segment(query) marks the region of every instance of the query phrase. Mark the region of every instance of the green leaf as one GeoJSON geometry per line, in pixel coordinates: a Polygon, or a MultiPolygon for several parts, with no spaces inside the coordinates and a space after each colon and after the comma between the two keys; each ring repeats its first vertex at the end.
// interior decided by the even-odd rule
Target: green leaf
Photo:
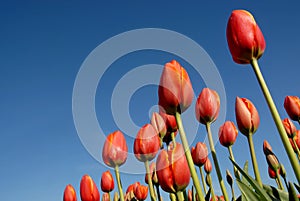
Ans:
{"type": "Polygon", "coordinates": [[[289,194],[285,191],[280,190],[272,186],[267,185],[263,185],[263,187],[270,196],[273,197],[273,200],[289,200],[289,194]]]}
{"type": "Polygon", "coordinates": [[[299,199],[298,199],[296,191],[292,183],[290,181],[288,185],[289,189],[288,187],[289,195],[289,201],[299,201],[299,199]]]}
{"type": "MultiPolygon", "coordinates": [[[[248,161],[247,159],[244,165],[244,168],[243,169],[246,174],[248,174],[248,161]]],[[[244,178],[244,175],[241,179],[244,184],[245,182],[245,184],[249,182],[244,178]]]]}
{"type": "Polygon", "coordinates": [[[294,184],[294,185],[300,194],[300,186],[295,183],[294,184]]]}
{"type": "Polygon", "coordinates": [[[237,180],[237,183],[242,194],[242,200],[245,201],[259,201],[261,200],[259,195],[254,191],[253,190],[249,185],[247,185],[241,181],[237,180]]]}
{"type": "Polygon", "coordinates": [[[252,187],[259,196],[260,197],[260,201],[264,201],[273,200],[270,197],[265,191],[262,187],[260,187],[256,180],[255,180],[250,176],[232,160],[230,159],[233,164],[240,172],[247,181],[252,187]]]}

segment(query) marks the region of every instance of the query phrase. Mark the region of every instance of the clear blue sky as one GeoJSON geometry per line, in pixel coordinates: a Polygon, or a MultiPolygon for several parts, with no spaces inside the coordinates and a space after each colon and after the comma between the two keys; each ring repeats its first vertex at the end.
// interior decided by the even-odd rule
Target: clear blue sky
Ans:
{"type": "MultiPolygon", "coordinates": [[[[299,85],[300,21],[299,2],[295,0],[283,3],[275,2],[264,4],[260,1],[226,2],[212,1],[203,3],[167,1],[134,1],[107,3],[99,1],[12,1],[0,3],[0,86],[1,92],[0,111],[0,194],[2,200],[42,200],[46,201],[61,200],[65,186],[70,183],[78,190],[81,177],[86,173],[92,176],[99,187],[100,175],[108,169],[92,157],[81,143],[74,125],[72,111],[72,96],[75,79],[83,62],[93,49],[106,40],[125,31],[143,28],[159,28],[172,30],[185,35],[195,41],[205,49],[216,65],[222,78],[226,92],[226,119],[235,121],[234,104],[236,96],[249,98],[256,106],[261,118],[261,124],[254,138],[256,150],[263,182],[275,185],[267,176],[267,167],[262,150],[262,141],[267,138],[280,160],[285,166],[288,172],[288,179],[295,182],[295,179],[278,134],[258,84],[249,65],[238,65],[233,62],[228,50],[225,34],[226,24],[231,11],[235,9],[247,9],[253,13],[265,36],[267,47],[264,55],[260,60],[261,68],[282,118],[288,117],[282,106],[286,95],[300,95],[299,85]]],[[[193,83],[194,90],[197,95],[205,85],[203,81],[184,60],[173,55],[158,51],[141,51],[126,55],[115,62],[107,71],[100,81],[97,89],[95,106],[99,123],[106,134],[118,129],[111,112],[110,103],[113,87],[126,72],[138,66],[154,63],[162,65],[174,58],[185,64],[193,83]]],[[[149,121],[149,111],[157,102],[157,86],[151,85],[140,89],[133,94],[129,107],[132,122],[140,127],[149,121]]],[[[238,163],[242,165],[245,160],[250,160],[245,137],[240,133],[233,148],[238,163]]],[[[216,148],[224,175],[226,168],[232,170],[226,149],[217,143],[216,148]]],[[[124,190],[136,180],[144,180],[142,175],[122,174],[124,190]]],[[[204,140],[205,134],[204,127],[200,126],[193,143],[204,140]]],[[[136,133],[127,134],[129,151],[132,152],[132,138],[136,133]]],[[[100,156],[102,147],[98,147],[100,156]]],[[[194,110],[194,103],[189,110],[194,110]]],[[[121,119],[122,114],[118,114],[121,119]]]]}

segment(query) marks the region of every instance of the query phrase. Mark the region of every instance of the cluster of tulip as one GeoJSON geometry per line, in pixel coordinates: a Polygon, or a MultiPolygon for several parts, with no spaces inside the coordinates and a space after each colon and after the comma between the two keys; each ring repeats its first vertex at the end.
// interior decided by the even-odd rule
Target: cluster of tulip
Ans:
{"type": "MultiPolygon", "coordinates": [[[[187,110],[192,103],[194,93],[190,79],[186,71],[177,61],[173,60],[165,65],[162,73],[158,90],[160,111],[152,115],[151,122],[144,125],[137,134],[134,143],[133,149],[136,159],[145,164],[146,173],[145,181],[149,186],[144,186],[137,182],[129,186],[124,196],[119,171],[119,167],[126,162],[128,150],[125,138],[121,131],[116,131],[108,135],[103,147],[102,156],[104,163],[108,166],[114,168],[119,191],[114,196],[113,200],[143,200],[147,199],[149,189],[151,201],[162,200],[160,193],[160,188],[169,193],[171,201],[196,200],[200,201],[209,200],[217,201],[221,200],[230,201],[225,186],[212,137],[211,124],[218,118],[220,107],[220,100],[217,92],[208,88],[204,88],[199,95],[195,107],[195,115],[198,121],[206,127],[210,150],[214,166],[208,158],[208,149],[205,143],[199,142],[190,149],[185,133],[181,118],[181,114],[187,110]],[[221,196],[215,195],[211,176],[213,166],[217,175],[222,194],[221,196]],[[199,167],[202,183],[202,188],[195,167],[199,167]],[[190,182],[192,177],[193,185],[192,190],[185,191],[190,182]],[[175,135],[180,134],[181,143],[175,141],[175,135]],[[148,163],[156,158],[156,162],[148,163]],[[202,173],[204,168],[206,176],[202,173]]],[[[257,60],[262,56],[266,45],[262,32],[249,12],[242,10],[234,10],[231,15],[227,27],[227,38],[230,51],[234,61],[240,64],[251,64],[259,82],[269,107],[298,182],[297,185],[287,181],[284,167],[279,161],[268,142],[264,141],[263,148],[269,168],[268,167],[269,176],[277,181],[278,189],[262,183],[258,167],[252,138],[259,126],[260,122],[259,114],[254,105],[249,99],[237,97],[235,105],[236,122],[238,130],[232,121],[227,121],[219,128],[219,140],[222,145],[227,148],[233,165],[235,179],[241,192],[240,196],[236,198],[233,187],[233,178],[227,169],[226,174],[226,179],[231,188],[232,200],[299,200],[295,188],[299,191],[300,171],[299,163],[300,159],[300,132],[289,118],[281,120],[268,89],[260,72],[257,60]],[[248,163],[246,162],[243,170],[235,163],[232,147],[236,140],[239,130],[243,135],[247,137],[250,151],[255,179],[248,175],[248,163]],[[280,177],[283,177],[287,190],[283,186],[280,177]]],[[[86,174],[82,179],[80,185],[80,195],[82,201],[100,201],[100,195],[95,182],[86,174]]],[[[284,102],[284,106],[290,118],[300,123],[300,98],[293,96],[287,96],[284,102]]],[[[102,197],[103,201],[111,201],[110,194],[114,187],[114,182],[112,174],[108,171],[103,173],[101,180],[101,188],[104,193],[102,197]]],[[[68,185],[64,192],[64,201],[76,201],[76,193],[72,186],[68,185]]]]}

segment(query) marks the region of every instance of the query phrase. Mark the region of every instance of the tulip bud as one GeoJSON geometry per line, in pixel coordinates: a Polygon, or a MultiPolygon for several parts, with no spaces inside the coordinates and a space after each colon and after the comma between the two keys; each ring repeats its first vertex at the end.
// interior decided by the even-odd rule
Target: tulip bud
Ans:
{"type": "Polygon", "coordinates": [[[145,200],[147,198],[148,192],[148,187],[143,185],[137,185],[134,190],[134,194],[137,199],[140,200],[145,200]]]}
{"type": "Polygon", "coordinates": [[[226,170],[226,179],[228,184],[232,187],[233,183],[233,178],[229,171],[230,170],[226,170]]]}
{"type": "Polygon", "coordinates": [[[292,121],[288,118],[284,118],[286,119],[282,120],[282,122],[284,126],[286,132],[289,138],[293,138],[296,134],[297,130],[295,126],[292,121]]]}
{"type": "Polygon", "coordinates": [[[280,164],[278,160],[278,159],[274,153],[273,153],[266,155],[267,162],[270,167],[275,171],[279,171],[277,170],[280,169],[280,164]]]}
{"type": "Polygon", "coordinates": [[[271,145],[267,142],[269,141],[264,140],[263,145],[263,151],[265,155],[267,155],[271,153],[272,153],[272,149],[271,145]]]}
{"type": "Polygon", "coordinates": [[[114,182],[112,174],[111,175],[110,171],[107,171],[103,173],[101,179],[101,188],[103,192],[107,192],[107,193],[111,192],[114,188],[114,182]]]}
{"type": "Polygon", "coordinates": [[[157,132],[158,134],[159,132],[159,136],[161,140],[161,147],[162,145],[162,141],[167,132],[167,129],[166,124],[162,116],[158,113],[154,112],[152,115],[151,122],[151,124],[157,132]]]}
{"type": "Polygon", "coordinates": [[[238,134],[238,130],[237,129],[233,122],[229,121],[227,121],[220,127],[219,132],[219,140],[220,142],[223,146],[228,147],[234,144],[236,140],[238,134]]]}
{"type": "Polygon", "coordinates": [[[199,95],[195,106],[195,111],[196,117],[199,122],[203,124],[210,123],[214,122],[217,118],[219,114],[220,106],[220,100],[219,96],[217,92],[213,90],[208,88],[204,88],[199,95]]]}
{"type": "Polygon", "coordinates": [[[167,114],[174,114],[177,112],[182,113],[191,105],[193,98],[194,94],[190,80],[188,75],[185,69],[184,69],[177,61],[173,60],[166,64],[164,68],[160,79],[160,83],[158,91],[159,101],[159,105],[164,108],[167,114]]]}
{"type": "Polygon", "coordinates": [[[109,193],[104,193],[102,196],[102,201],[110,201],[110,198],[109,193]]]}
{"type": "Polygon", "coordinates": [[[160,114],[164,121],[167,129],[167,131],[164,137],[163,138],[163,142],[165,142],[168,146],[169,144],[172,140],[171,134],[174,133],[174,137],[176,137],[178,129],[178,128],[175,116],[171,115],[169,115],[165,113],[162,111],[160,111],[160,114]]]}
{"type": "Polygon", "coordinates": [[[151,124],[145,124],[139,131],[135,139],[134,144],[134,152],[135,156],[139,161],[144,162],[148,160],[149,161],[153,160],[157,153],[160,148],[160,140],[158,134],[154,128],[151,124]]]}
{"type": "MultiPolygon", "coordinates": [[[[150,172],[152,180],[152,182],[155,186],[156,185],[158,184],[158,180],[156,172],[156,163],[154,162],[153,161],[150,165],[150,172]]],[[[148,183],[148,177],[146,172],[145,177],[145,183],[149,184],[148,183]]]]}
{"type": "Polygon", "coordinates": [[[195,149],[193,146],[191,149],[191,153],[193,161],[196,166],[200,167],[204,165],[207,159],[208,155],[208,150],[206,144],[199,142],[197,143],[195,149]]]}
{"type": "Polygon", "coordinates": [[[65,189],[64,191],[63,200],[64,201],[77,201],[77,198],[76,193],[74,187],[70,184],[68,184],[65,189]]]}
{"type": "Polygon", "coordinates": [[[299,97],[295,96],[286,96],[284,103],[284,107],[290,118],[295,121],[300,121],[300,101],[299,97]]]}
{"type": "Polygon", "coordinates": [[[260,121],[259,115],[255,107],[251,101],[245,98],[241,98],[237,97],[235,107],[236,119],[238,127],[241,132],[242,133],[247,136],[250,134],[254,134],[256,131],[259,125],[260,121]]]}
{"type": "Polygon", "coordinates": [[[270,178],[275,179],[276,177],[276,173],[269,165],[268,168],[268,174],[270,178]]]}
{"type": "Polygon", "coordinates": [[[286,178],[286,172],[285,168],[283,164],[280,164],[280,175],[284,178],[286,178]]]}
{"type": "Polygon", "coordinates": [[[100,194],[97,187],[95,183],[90,176],[86,175],[84,175],[81,180],[80,185],[80,192],[81,200],[84,201],[100,201],[100,194]]]}
{"type": "Polygon", "coordinates": [[[212,170],[212,165],[210,160],[209,159],[208,157],[204,165],[204,169],[207,174],[209,174],[212,170]]]}
{"type": "Polygon", "coordinates": [[[251,60],[260,58],[264,52],[266,45],[263,35],[253,16],[248,11],[242,10],[234,10],[231,15],[228,21],[226,33],[228,45],[233,59],[236,63],[241,64],[247,64],[251,62],[251,60]]]}
{"type": "Polygon", "coordinates": [[[161,151],[157,158],[156,165],[157,170],[156,171],[158,179],[158,181],[162,189],[167,192],[172,193],[176,193],[176,192],[184,190],[188,185],[190,180],[191,175],[189,169],[186,159],[185,155],[184,150],[181,144],[177,143],[173,148],[167,151],[165,150],[161,150],[161,151]]]}
{"type": "Polygon", "coordinates": [[[126,161],[128,153],[128,149],[124,135],[119,131],[116,131],[108,135],[104,144],[102,152],[102,157],[105,164],[111,167],[119,166],[123,165],[126,161]]]}

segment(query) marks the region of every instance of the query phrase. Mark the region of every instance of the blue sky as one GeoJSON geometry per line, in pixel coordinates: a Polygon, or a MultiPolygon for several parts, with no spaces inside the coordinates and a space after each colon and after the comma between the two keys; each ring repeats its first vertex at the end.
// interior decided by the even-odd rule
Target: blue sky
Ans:
{"type": "MultiPolygon", "coordinates": [[[[74,124],[72,112],[72,93],[77,74],[88,55],[101,43],[118,34],[135,29],[148,28],[160,28],[174,31],[184,35],[198,43],[210,56],[218,69],[225,87],[227,100],[226,109],[226,120],[235,121],[234,104],[236,96],[249,98],[257,107],[261,120],[261,124],[254,138],[261,176],[264,183],[275,185],[267,176],[267,167],[262,150],[262,141],[267,138],[280,161],[286,166],[289,180],[295,181],[290,165],[261,91],[250,66],[234,64],[228,50],[225,34],[228,17],[233,9],[246,9],[252,12],[265,36],[267,47],[265,53],[259,62],[266,80],[282,118],[288,117],[283,107],[283,102],[286,95],[300,95],[299,87],[300,15],[298,11],[299,4],[296,0],[283,3],[275,2],[269,4],[258,1],[229,2],[221,3],[217,1],[184,3],[173,1],[158,2],[135,1],[104,3],[97,1],[14,1],[0,3],[0,86],[1,92],[0,111],[0,178],[0,192],[2,200],[62,200],[62,192],[69,182],[78,190],[81,177],[86,173],[92,176],[99,186],[101,173],[109,169],[92,157],[82,144],[74,124]]],[[[162,65],[174,58],[179,60],[190,74],[196,96],[205,85],[202,79],[184,59],[166,52],[145,50],[131,53],[120,58],[111,65],[99,82],[95,99],[95,107],[100,126],[106,134],[119,129],[114,120],[110,107],[113,88],[120,78],[135,67],[148,64],[157,64],[162,65]]],[[[140,127],[149,121],[149,112],[157,102],[157,86],[149,85],[139,89],[133,94],[128,108],[132,122],[140,127]]],[[[250,158],[245,137],[240,133],[233,148],[238,163],[242,164],[250,158]]],[[[225,148],[217,143],[216,148],[224,175],[226,168],[233,170],[225,148]]],[[[136,180],[143,180],[143,176],[132,174],[122,174],[124,189],[136,180]]],[[[205,136],[204,126],[200,126],[192,143],[204,140],[205,136]]],[[[129,151],[132,152],[132,138],[136,133],[127,133],[129,151]]],[[[128,116],[117,114],[120,118],[128,116]]],[[[102,147],[98,147],[100,156],[102,147]]],[[[194,103],[189,110],[194,110],[194,103]]]]}

